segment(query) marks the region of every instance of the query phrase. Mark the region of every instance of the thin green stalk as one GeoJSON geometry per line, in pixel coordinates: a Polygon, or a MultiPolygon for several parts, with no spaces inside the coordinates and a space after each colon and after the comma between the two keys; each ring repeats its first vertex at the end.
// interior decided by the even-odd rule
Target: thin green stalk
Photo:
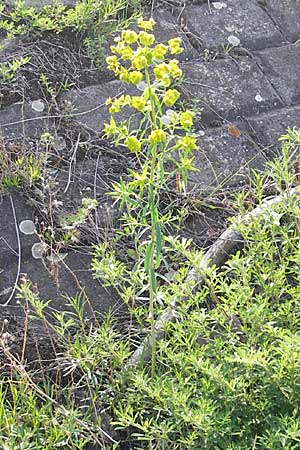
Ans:
{"type": "MultiPolygon", "coordinates": [[[[151,221],[151,238],[149,260],[148,264],[149,284],[149,307],[151,318],[151,336],[152,344],[151,367],[152,377],[155,373],[156,357],[155,321],[154,314],[154,301],[156,290],[156,274],[155,270],[156,268],[155,253],[157,253],[156,230],[159,225],[157,218],[158,217],[157,210],[155,203],[154,185],[155,171],[157,160],[157,143],[151,147],[151,159],[150,178],[148,188],[148,198],[151,221]]],[[[156,120],[155,101],[154,103],[152,88],[148,71],[146,69],[145,73],[147,86],[148,86],[151,103],[152,126],[156,128],[156,120]]]]}

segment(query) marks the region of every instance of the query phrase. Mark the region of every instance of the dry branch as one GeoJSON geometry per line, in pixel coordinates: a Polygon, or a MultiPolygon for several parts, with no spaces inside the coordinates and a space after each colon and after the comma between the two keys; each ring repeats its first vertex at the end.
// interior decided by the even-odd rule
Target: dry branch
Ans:
{"type": "MultiPolygon", "coordinates": [[[[209,249],[204,256],[199,267],[191,270],[187,277],[187,281],[191,281],[196,282],[196,289],[203,283],[205,278],[201,274],[205,273],[206,269],[212,266],[221,267],[228,258],[243,242],[243,236],[232,226],[223,232],[217,240],[209,249]]],[[[135,351],[127,364],[127,368],[136,366],[141,363],[149,360],[151,356],[153,338],[156,341],[163,340],[167,323],[174,322],[177,316],[176,311],[176,300],[174,299],[168,307],[162,314],[157,321],[155,325],[155,335],[151,336],[150,334],[146,336],[140,345],[135,351]]],[[[249,223],[252,219],[259,217],[266,211],[291,197],[300,196],[300,187],[296,187],[288,191],[282,195],[277,196],[265,201],[259,206],[244,216],[239,219],[240,223],[245,224],[249,223]]]]}

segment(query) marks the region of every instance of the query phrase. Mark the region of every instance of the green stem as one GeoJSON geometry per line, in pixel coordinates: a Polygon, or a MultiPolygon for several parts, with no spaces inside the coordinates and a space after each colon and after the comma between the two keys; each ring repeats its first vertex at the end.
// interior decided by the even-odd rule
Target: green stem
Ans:
{"type": "MultiPolygon", "coordinates": [[[[148,198],[151,221],[151,249],[149,257],[149,264],[148,268],[149,278],[149,308],[151,316],[151,337],[152,343],[151,366],[152,377],[155,373],[156,359],[155,321],[154,316],[154,300],[156,292],[156,271],[155,273],[156,265],[155,257],[156,249],[156,228],[158,224],[157,217],[157,211],[155,199],[154,184],[155,174],[155,170],[157,162],[157,145],[153,145],[151,148],[151,159],[150,178],[148,188],[148,198]]],[[[155,130],[156,126],[156,118],[155,103],[153,96],[152,88],[148,71],[146,69],[145,73],[147,85],[148,86],[151,104],[152,126],[155,130]]]]}

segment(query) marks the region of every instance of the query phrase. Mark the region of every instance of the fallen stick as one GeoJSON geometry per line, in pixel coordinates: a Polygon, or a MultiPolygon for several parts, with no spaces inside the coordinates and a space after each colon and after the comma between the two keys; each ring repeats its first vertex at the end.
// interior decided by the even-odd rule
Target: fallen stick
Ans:
{"type": "MultiPolygon", "coordinates": [[[[242,235],[232,225],[221,234],[221,235],[205,254],[199,266],[188,273],[187,277],[187,281],[196,282],[196,288],[203,284],[205,278],[203,275],[207,268],[214,266],[221,267],[228,258],[238,246],[242,244],[244,240],[242,235]]],[[[147,335],[139,346],[134,352],[126,366],[127,369],[138,365],[143,362],[150,360],[152,351],[153,341],[159,341],[163,339],[165,335],[166,324],[175,321],[177,317],[176,310],[176,300],[174,299],[156,322],[155,327],[155,336],[147,335]]],[[[244,216],[239,219],[240,223],[245,224],[249,223],[252,219],[260,216],[266,211],[272,208],[283,201],[291,197],[300,195],[300,186],[287,191],[284,195],[279,195],[268,200],[244,216]]]]}

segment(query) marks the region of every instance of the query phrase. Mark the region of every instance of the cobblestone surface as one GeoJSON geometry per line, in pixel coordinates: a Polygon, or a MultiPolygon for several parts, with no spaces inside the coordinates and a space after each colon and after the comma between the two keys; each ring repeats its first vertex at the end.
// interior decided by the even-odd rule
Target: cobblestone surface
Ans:
{"type": "Polygon", "coordinates": [[[283,101],[287,105],[296,105],[300,103],[300,85],[299,81],[300,65],[300,48],[297,44],[289,45],[270,49],[259,52],[256,53],[256,56],[264,73],[283,101]]]}
{"type": "Polygon", "coordinates": [[[300,4],[299,0],[268,0],[264,2],[266,11],[270,16],[274,22],[278,25],[283,35],[287,37],[291,42],[297,41],[300,37],[300,4]]]}
{"type": "Polygon", "coordinates": [[[280,150],[280,144],[278,140],[284,133],[285,135],[288,128],[295,128],[299,129],[300,121],[300,107],[296,107],[294,108],[285,108],[271,113],[265,114],[250,118],[248,122],[254,133],[253,137],[262,147],[266,147],[270,149],[275,149],[280,150]]]}
{"type": "Polygon", "coordinates": [[[269,80],[262,72],[254,61],[246,57],[242,57],[235,60],[227,58],[208,62],[190,62],[184,65],[185,80],[183,83],[183,89],[189,96],[190,101],[195,99],[199,106],[203,107],[203,120],[210,125],[213,120],[224,119],[231,119],[240,115],[244,115],[248,116],[276,108],[280,107],[282,103],[277,93],[273,88],[269,80]]]}
{"type": "Polygon", "coordinates": [[[240,41],[242,46],[252,49],[259,49],[271,46],[275,41],[279,44],[285,41],[279,29],[274,23],[267,13],[259,6],[257,2],[240,0],[229,0],[222,2],[215,2],[207,3],[197,7],[190,5],[185,8],[182,17],[186,23],[189,31],[197,36],[202,47],[207,48],[219,46],[230,46],[230,36],[236,36],[240,41]]]}
{"type": "Polygon", "coordinates": [[[249,174],[250,168],[254,168],[262,171],[266,160],[264,155],[259,149],[242,124],[237,123],[222,126],[215,129],[208,129],[198,143],[200,151],[195,154],[194,166],[198,169],[198,172],[192,172],[190,176],[190,184],[194,191],[200,191],[204,192],[208,189],[214,190],[219,187],[225,188],[231,185],[234,179],[234,183],[243,183],[249,174]],[[240,136],[230,136],[230,130],[233,125],[240,136]]]}

